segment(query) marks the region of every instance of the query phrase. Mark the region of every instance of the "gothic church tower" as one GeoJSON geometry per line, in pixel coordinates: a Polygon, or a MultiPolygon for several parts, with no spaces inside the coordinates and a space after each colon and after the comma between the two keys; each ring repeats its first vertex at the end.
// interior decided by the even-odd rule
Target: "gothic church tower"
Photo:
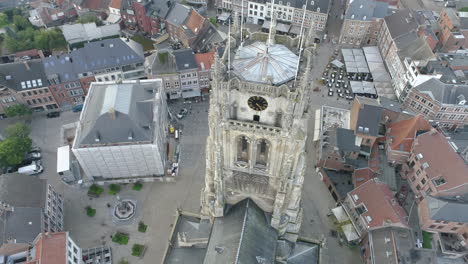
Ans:
{"type": "Polygon", "coordinates": [[[209,122],[209,135],[207,139],[206,158],[207,162],[205,185],[202,191],[202,214],[212,217],[223,217],[226,208],[248,198],[252,199],[262,210],[271,215],[271,224],[285,239],[296,241],[302,220],[301,194],[306,164],[305,144],[307,137],[307,107],[310,88],[308,80],[313,49],[307,47],[302,53],[303,62],[299,63],[299,55],[292,51],[298,42],[291,41],[291,49],[284,45],[276,43],[274,33],[266,42],[252,38],[237,46],[235,37],[230,38],[231,48],[227,47],[222,59],[216,55],[213,71],[212,91],[210,97],[209,122]],[[296,77],[296,68],[301,69],[296,77]]]}

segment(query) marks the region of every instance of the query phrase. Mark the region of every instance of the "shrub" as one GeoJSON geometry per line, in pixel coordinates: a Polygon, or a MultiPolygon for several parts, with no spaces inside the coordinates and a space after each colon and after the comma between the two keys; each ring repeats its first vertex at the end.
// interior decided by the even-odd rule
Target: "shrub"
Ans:
{"type": "Polygon", "coordinates": [[[133,256],[137,256],[137,257],[141,256],[142,253],[144,248],[144,245],[138,244],[134,244],[132,248],[132,254],[133,256]]]}
{"type": "Polygon", "coordinates": [[[32,109],[31,109],[26,106],[22,104],[15,104],[17,105],[12,105],[5,108],[5,114],[9,117],[22,116],[27,115],[31,115],[32,113],[32,109]]]}
{"type": "Polygon", "coordinates": [[[112,241],[121,245],[127,245],[129,240],[129,236],[128,235],[123,233],[118,232],[112,237],[112,241]]]}
{"type": "Polygon", "coordinates": [[[118,263],[119,264],[129,264],[129,263],[126,259],[122,258],[121,258],[118,263]]]}
{"type": "Polygon", "coordinates": [[[146,232],[147,228],[147,225],[143,223],[145,222],[141,221],[140,220],[138,227],[138,231],[143,233],[146,232]]]}
{"type": "Polygon", "coordinates": [[[116,184],[112,184],[110,185],[109,186],[109,194],[114,195],[115,195],[119,192],[120,192],[121,187],[119,187],[121,186],[116,184]]]}
{"type": "Polygon", "coordinates": [[[139,182],[138,182],[134,183],[134,184],[132,188],[133,190],[138,191],[142,189],[143,188],[143,184],[139,182]]]}
{"type": "Polygon", "coordinates": [[[84,209],[86,210],[86,214],[90,217],[91,217],[95,216],[96,212],[96,209],[91,208],[93,207],[88,206],[84,209]]]}
{"type": "Polygon", "coordinates": [[[90,195],[93,195],[98,196],[104,192],[104,189],[101,187],[95,184],[94,184],[92,185],[91,185],[88,191],[89,196],[90,195]]]}

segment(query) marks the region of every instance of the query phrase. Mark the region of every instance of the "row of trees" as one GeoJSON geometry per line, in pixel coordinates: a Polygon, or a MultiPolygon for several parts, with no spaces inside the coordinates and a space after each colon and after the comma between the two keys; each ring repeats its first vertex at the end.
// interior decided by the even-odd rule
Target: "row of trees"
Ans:
{"type": "Polygon", "coordinates": [[[66,42],[60,29],[56,28],[48,30],[40,29],[35,28],[26,17],[21,14],[22,11],[18,9],[12,9],[0,14],[0,25],[11,25],[10,30],[4,37],[4,39],[7,49],[13,52],[32,49],[37,48],[35,49],[51,50],[55,48],[59,48],[65,46],[66,42]]]}
{"type": "Polygon", "coordinates": [[[0,142],[0,164],[2,167],[15,166],[21,164],[24,159],[26,153],[31,149],[32,141],[29,135],[31,131],[30,127],[23,123],[17,123],[9,126],[5,129],[6,139],[0,142]]]}

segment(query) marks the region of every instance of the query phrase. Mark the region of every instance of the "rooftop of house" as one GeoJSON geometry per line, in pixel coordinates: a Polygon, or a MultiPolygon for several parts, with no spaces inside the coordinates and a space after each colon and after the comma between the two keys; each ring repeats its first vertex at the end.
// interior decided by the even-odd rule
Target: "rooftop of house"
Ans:
{"type": "Polygon", "coordinates": [[[426,196],[426,204],[429,218],[435,221],[444,221],[464,223],[468,223],[468,201],[458,201],[455,199],[447,199],[440,197],[426,196]]]}
{"type": "Polygon", "coordinates": [[[343,199],[346,197],[347,193],[348,193],[354,189],[352,179],[352,174],[351,172],[339,171],[331,170],[323,168],[323,170],[326,174],[334,186],[339,196],[343,199]]]}
{"type": "Polygon", "coordinates": [[[155,99],[160,98],[162,89],[160,80],[159,80],[131,81],[125,81],[120,84],[110,82],[104,83],[92,83],[90,90],[85,102],[85,105],[80,118],[80,125],[74,145],[75,148],[85,147],[102,146],[108,144],[139,144],[153,142],[153,133],[156,125],[153,115],[153,111],[155,111],[155,99]]]}
{"type": "Polygon", "coordinates": [[[203,53],[199,53],[195,54],[195,59],[197,63],[198,67],[198,69],[202,71],[206,70],[210,70],[214,61],[215,51],[210,51],[212,52],[203,53]]]}
{"type": "Polygon", "coordinates": [[[355,0],[349,2],[348,7],[346,11],[345,18],[351,20],[367,21],[371,21],[375,18],[384,18],[387,14],[389,5],[385,2],[379,2],[375,0],[355,0]]]}
{"type": "Polygon", "coordinates": [[[100,41],[86,43],[84,47],[73,51],[69,53],[58,56],[51,56],[43,59],[43,64],[47,75],[58,75],[61,82],[73,81],[79,79],[78,74],[92,72],[98,70],[145,62],[144,61],[143,47],[140,44],[130,39],[120,38],[116,38],[114,39],[107,39],[100,41]]]}
{"type": "Polygon", "coordinates": [[[428,264],[433,263],[433,259],[435,258],[435,252],[421,250],[414,248],[414,240],[412,234],[412,230],[408,228],[390,226],[381,228],[374,229],[369,232],[369,244],[371,244],[371,257],[372,263],[387,263],[418,264],[428,264]]]}
{"type": "Polygon", "coordinates": [[[376,175],[374,171],[373,171],[369,168],[358,168],[353,171],[352,177],[354,188],[356,188],[358,187],[369,180],[374,178],[376,175]]]}
{"type": "Polygon", "coordinates": [[[340,151],[349,152],[359,152],[360,148],[360,146],[356,145],[355,141],[356,137],[353,130],[349,129],[340,128],[336,128],[336,145],[340,151]]]}
{"type": "MultiPolygon", "coordinates": [[[[195,40],[192,45],[193,49],[197,51],[198,52],[208,52],[213,49],[216,45],[221,43],[227,39],[227,34],[221,31],[217,30],[217,29],[213,24],[209,23],[208,22],[208,26],[206,27],[202,33],[198,34],[197,38],[195,40]]],[[[218,51],[224,50],[218,48],[218,51]]],[[[222,52],[220,56],[221,57],[222,56],[222,52]]]]}
{"type": "Polygon", "coordinates": [[[43,220],[43,209],[39,207],[14,207],[14,210],[8,211],[1,216],[0,217],[0,243],[6,243],[9,241],[16,241],[16,243],[31,243],[36,237],[42,231],[44,227],[42,222],[43,220]]]}
{"type": "Polygon", "coordinates": [[[33,256],[34,260],[39,263],[56,264],[61,264],[66,263],[67,258],[66,254],[67,250],[66,248],[67,244],[67,232],[59,232],[57,233],[43,233],[39,235],[36,241],[35,246],[35,256],[33,256]]]}
{"type": "Polygon", "coordinates": [[[455,151],[443,134],[434,129],[431,130],[431,131],[418,135],[413,145],[413,152],[416,156],[426,172],[428,179],[434,183],[438,192],[445,195],[455,195],[468,189],[468,166],[462,158],[455,151]]]}
{"type": "Polygon", "coordinates": [[[100,11],[104,10],[108,8],[111,0],[72,0],[75,2],[80,6],[84,8],[90,9],[92,11],[100,11]]]}
{"type": "Polygon", "coordinates": [[[0,64],[0,85],[19,91],[27,90],[31,89],[35,89],[48,86],[47,76],[43,66],[41,60],[29,60],[29,61],[0,64]]]}
{"type": "Polygon", "coordinates": [[[146,14],[148,17],[157,18],[166,18],[171,8],[174,4],[174,0],[151,0],[153,1],[148,1],[145,5],[146,10],[146,14]]]}
{"type": "Polygon", "coordinates": [[[379,129],[382,111],[382,107],[368,104],[364,104],[360,110],[359,109],[358,117],[355,129],[355,133],[365,135],[376,137],[379,135],[379,129]]]}
{"type": "Polygon", "coordinates": [[[206,18],[205,18],[196,11],[192,9],[188,18],[185,24],[188,28],[189,29],[195,34],[199,33],[202,29],[204,25],[206,18]]]}
{"type": "Polygon", "coordinates": [[[437,59],[440,61],[445,62],[451,67],[453,67],[468,66],[468,55],[463,53],[438,53],[437,55],[437,59]]]}
{"type": "Polygon", "coordinates": [[[424,18],[419,14],[410,9],[400,9],[392,10],[391,14],[385,17],[385,22],[392,38],[395,39],[410,32],[416,32],[420,26],[424,23],[424,18]]]}
{"type": "Polygon", "coordinates": [[[419,36],[416,32],[412,31],[398,37],[394,39],[395,43],[398,48],[398,54],[401,59],[410,58],[415,61],[420,60],[428,60],[434,58],[435,56],[426,40],[425,36],[419,36]]]}
{"type": "Polygon", "coordinates": [[[120,9],[122,5],[122,0],[111,0],[111,3],[110,1],[109,7],[117,9],[121,10],[120,9]]]}
{"type": "Polygon", "coordinates": [[[120,26],[117,24],[113,24],[98,26],[94,23],[90,23],[82,24],[79,23],[77,24],[64,25],[60,27],[67,42],[71,44],[83,42],[115,36],[119,36],[120,32],[120,26]]]}
{"type": "Polygon", "coordinates": [[[166,20],[169,23],[176,26],[180,26],[184,25],[192,10],[190,7],[177,3],[175,3],[172,7],[167,15],[166,20]]]}
{"type": "Polygon", "coordinates": [[[41,208],[44,208],[46,200],[47,182],[46,180],[36,177],[32,177],[27,175],[15,173],[10,173],[4,174],[0,177],[0,201],[1,201],[11,206],[16,207],[41,208]]]}
{"type": "Polygon", "coordinates": [[[444,8],[443,10],[443,14],[444,12],[450,20],[454,27],[460,27],[460,20],[455,9],[451,8],[444,8]]]}
{"type": "Polygon", "coordinates": [[[426,94],[434,100],[440,102],[441,104],[454,105],[467,105],[468,95],[468,85],[461,85],[448,83],[444,83],[436,78],[432,78],[424,82],[413,88],[422,93],[426,94]]]}
{"type": "MultiPolygon", "coordinates": [[[[329,0],[316,0],[314,1],[309,1],[307,5],[307,10],[320,13],[327,14],[329,9],[331,5],[330,6],[331,1],[329,0]]],[[[293,6],[296,8],[303,9],[306,2],[306,0],[292,0],[292,2],[291,6],[293,6]]],[[[286,3],[289,1],[285,1],[282,3],[286,3]]]]}
{"type": "Polygon", "coordinates": [[[394,197],[394,194],[387,185],[374,178],[374,179],[369,180],[348,193],[348,197],[353,200],[357,208],[359,208],[363,205],[361,216],[364,218],[368,229],[379,227],[392,224],[402,226],[407,226],[407,223],[405,219],[406,213],[402,207],[398,203],[394,197]]]}
{"type": "Polygon", "coordinates": [[[146,58],[148,64],[148,68],[152,71],[150,73],[154,76],[158,75],[167,74],[177,73],[176,63],[174,55],[170,52],[166,51],[160,51],[158,52],[153,54],[146,58]]]}
{"type": "Polygon", "coordinates": [[[453,146],[457,153],[459,153],[465,160],[468,164],[468,125],[466,125],[462,128],[454,131],[443,131],[446,136],[450,138],[451,145],[453,146]]]}
{"type": "Polygon", "coordinates": [[[198,69],[197,62],[196,63],[194,52],[190,49],[187,49],[183,50],[177,50],[173,52],[173,54],[175,58],[176,63],[176,67],[179,72],[181,71],[198,69]]]}
{"type": "Polygon", "coordinates": [[[417,115],[417,116],[404,120],[392,123],[390,125],[387,129],[386,137],[389,144],[392,150],[410,152],[412,147],[413,142],[416,136],[418,131],[429,131],[432,127],[421,115],[417,115]]]}

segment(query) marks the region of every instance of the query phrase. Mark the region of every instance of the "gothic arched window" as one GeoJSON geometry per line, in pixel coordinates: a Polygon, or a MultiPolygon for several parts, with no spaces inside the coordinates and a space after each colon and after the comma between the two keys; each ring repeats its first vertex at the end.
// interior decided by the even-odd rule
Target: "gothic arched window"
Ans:
{"type": "Polygon", "coordinates": [[[239,136],[237,140],[237,162],[243,162],[248,163],[250,158],[249,152],[250,144],[248,138],[245,136],[239,136]]]}
{"type": "Polygon", "coordinates": [[[266,167],[268,161],[269,155],[269,150],[270,146],[269,142],[265,139],[261,139],[257,141],[257,145],[256,158],[255,165],[260,167],[264,166],[266,167]]]}

